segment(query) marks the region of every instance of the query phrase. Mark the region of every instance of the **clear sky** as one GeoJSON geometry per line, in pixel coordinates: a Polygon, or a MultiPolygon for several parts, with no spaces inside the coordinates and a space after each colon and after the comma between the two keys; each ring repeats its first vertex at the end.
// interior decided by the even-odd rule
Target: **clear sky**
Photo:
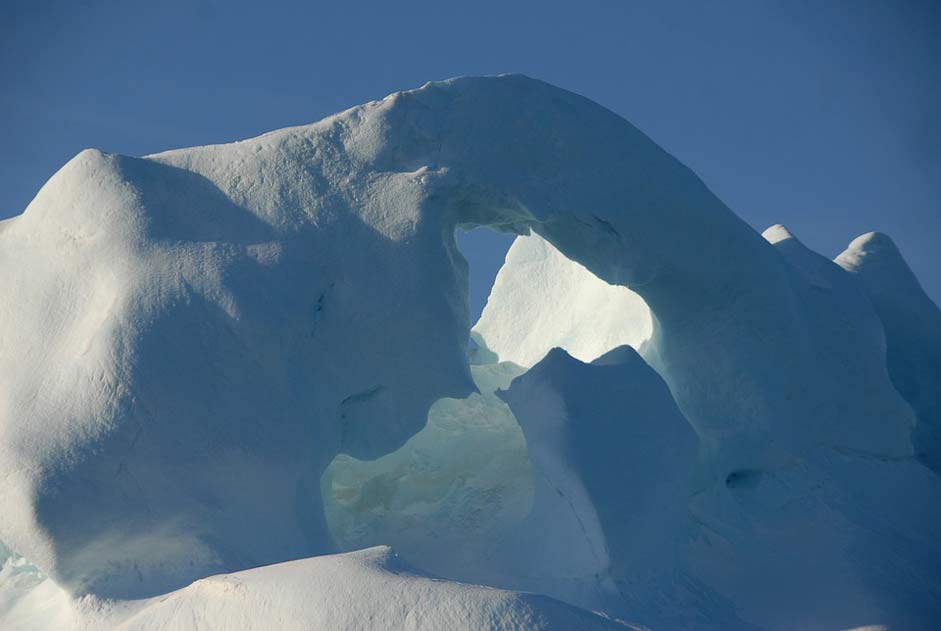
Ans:
{"type": "MultiPolygon", "coordinates": [[[[941,2],[905,0],[680,2],[613,0],[474,1],[243,2],[236,0],[88,1],[0,0],[0,218],[20,213],[48,177],[83,147],[137,155],[183,146],[232,141],[280,127],[304,123],[388,93],[456,75],[521,72],[587,96],[625,117],[699,174],[715,193],[759,231],[779,221],[817,251],[833,257],[856,235],[873,229],[889,233],[897,242],[936,303],[941,297],[941,2]]],[[[474,237],[462,244],[473,270],[472,307],[479,311],[508,241],[474,237]]]]}

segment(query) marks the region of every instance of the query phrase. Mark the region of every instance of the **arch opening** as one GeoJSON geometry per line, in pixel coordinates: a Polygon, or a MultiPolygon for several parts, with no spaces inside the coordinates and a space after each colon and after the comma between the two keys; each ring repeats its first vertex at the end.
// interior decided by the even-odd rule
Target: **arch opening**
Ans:
{"type": "MultiPolygon", "coordinates": [[[[471,580],[485,580],[493,577],[467,576],[468,568],[485,566],[480,560],[496,553],[494,542],[506,538],[532,511],[534,496],[534,474],[522,429],[508,406],[497,394],[557,345],[586,362],[626,343],[639,348],[650,335],[649,311],[641,298],[624,287],[609,285],[536,235],[514,237],[482,226],[466,231],[459,227],[455,235],[457,248],[467,263],[468,310],[473,325],[468,340],[468,363],[478,392],[463,399],[441,398],[429,410],[425,427],[398,449],[375,460],[361,460],[340,453],[326,469],[320,481],[325,518],[336,547],[344,551],[389,544],[409,562],[428,572],[471,580]],[[510,347],[506,338],[500,336],[501,354],[493,353],[488,340],[505,317],[519,318],[517,298],[533,302],[533,328],[541,341],[520,330],[525,352],[510,347]],[[535,270],[540,269],[531,291],[521,293],[519,285],[535,270]],[[525,358],[525,365],[503,360],[505,355],[525,358]]],[[[589,543],[572,541],[573,547],[589,543]]]]}

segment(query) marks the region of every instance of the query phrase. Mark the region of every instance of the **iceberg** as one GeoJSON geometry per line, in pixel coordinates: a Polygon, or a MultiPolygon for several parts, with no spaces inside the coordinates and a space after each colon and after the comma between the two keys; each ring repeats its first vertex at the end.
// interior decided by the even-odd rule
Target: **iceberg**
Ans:
{"type": "Polygon", "coordinates": [[[0,222],[0,301],[0,538],[14,552],[0,576],[0,619],[27,629],[40,601],[82,629],[187,629],[199,624],[264,628],[278,618],[306,628],[618,629],[626,619],[649,628],[833,629],[878,624],[918,630],[941,618],[941,493],[938,470],[938,313],[887,239],[863,236],[834,262],[812,251],[780,225],[759,235],[720,201],[696,175],[619,116],[577,95],[517,74],[435,82],[301,126],[230,144],[188,148],[137,158],[86,149],[54,174],[20,216],[0,222]],[[519,235],[472,334],[467,295],[468,266],[455,245],[454,230],[479,227],[519,235]],[[407,564],[384,547],[332,556],[344,548],[387,543],[397,540],[407,564]]]}

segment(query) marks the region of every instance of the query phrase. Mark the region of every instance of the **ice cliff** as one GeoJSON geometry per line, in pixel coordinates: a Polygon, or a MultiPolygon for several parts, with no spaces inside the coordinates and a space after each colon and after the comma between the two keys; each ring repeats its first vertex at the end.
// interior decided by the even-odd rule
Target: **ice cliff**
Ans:
{"type": "Polygon", "coordinates": [[[894,248],[867,236],[833,263],[808,249],[781,226],[759,235],[730,211],[696,176],[626,121],[582,97],[519,75],[433,82],[310,124],[240,142],[134,158],[87,149],[54,174],[21,216],[0,224],[0,410],[0,540],[37,567],[37,584],[53,586],[86,626],[126,624],[128,629],[185,629],[191,620],[264,629],[261,609],[307,621],[314,628],[392,628],[599,629],[621,624],[546,598],[422,578],[421,571],[549,596],[655,628],[842,628],[874,624],[923,629],[941,617],[941,488],[938,469],[938,314],[894,248]],[[469,369],[467,265],[455,246],[454,231],[479,226],[524,235],[513,246],[475,333],[480,354],[523,365],[469,369]],[[495,507],[486,487],[512,471],[502,498],[533,496],[526,510],[503,510],[493,527],[457,527],[462,507],[495,507]],[[423,430],[430,407],[439,431],[448,419],[483,415],[474,453],[455,465],[460,450],[423,430]],[[387,533],[404,543],[413,572],[384,550],[312,559],[387,533]],[[444,541],[402,536],[410,510],[435,493],[458,504],[418,507],[423,531],[444,541]],[[447,561],[452,533],[474,533],[475,543],[447,561]],[[517,376],[504,395],[474,383],[517,376]],[[486,476],[480,455],[504,442],[486,476]],[[330,579],[360,592],[341,600],[330,579]]]}

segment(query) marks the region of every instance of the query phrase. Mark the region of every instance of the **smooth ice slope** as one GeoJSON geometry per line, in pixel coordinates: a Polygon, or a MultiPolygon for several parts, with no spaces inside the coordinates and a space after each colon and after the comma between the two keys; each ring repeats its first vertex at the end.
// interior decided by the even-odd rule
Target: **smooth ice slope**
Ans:
{"type": "Polygon", "coordinates": [[[146,600],[122,602],[101,601],[92,597],[76,601],[22,558],[12,554],[0,567],[0,628],[7,631],[187,631],[213,630],[264,631],[363,631],[397,629],[415,631],[463,630],[522,631],[616,630],[629,628],[609,619],[539,595],[500,590],[430,578],[404,564],[389,547],[378,547],[347,554],[312,558],[202,579],[176,592],[146,600]]]}
{"type": "Polygon", "coordinates": [[[889,373],[897,389],[915,410],[918,422],[913,433],[913,441],[917,457],[934,471],[941,474],[941,311],[926,294],[895,245],[888,236],[878,233],[868,233],[856,238],[835,261],[858,279],[880,318],[885,330],[889,373]]]}
{"type": "Polygon", "coordinates": [[[315,558],[207,578],[150,603],[139,613],[116,628],[120,631],[198,631],[204,629],[237,629],[241,631],[385,631],[392,629],[407,631],[612,631],[628,627],[546,597],[447,582],[422,576],[403,565],[389,548],[373,548],[356,553],[315,558]]]}
{"type": "Polygon", "coordinates": [[[638,350],[650,336],[652,326],[649,309],[639,296],[625,287],[606,283],[579,264],[568,259],[549,243],[537,235],[518,237],[508,250],[505,263],[498,274],[483,312],[473,331],[501,361],[509,361],[527,367],[536,364],[551,348],[560,347],[581,361],[589,361],[625,343],[638,350]]]}

